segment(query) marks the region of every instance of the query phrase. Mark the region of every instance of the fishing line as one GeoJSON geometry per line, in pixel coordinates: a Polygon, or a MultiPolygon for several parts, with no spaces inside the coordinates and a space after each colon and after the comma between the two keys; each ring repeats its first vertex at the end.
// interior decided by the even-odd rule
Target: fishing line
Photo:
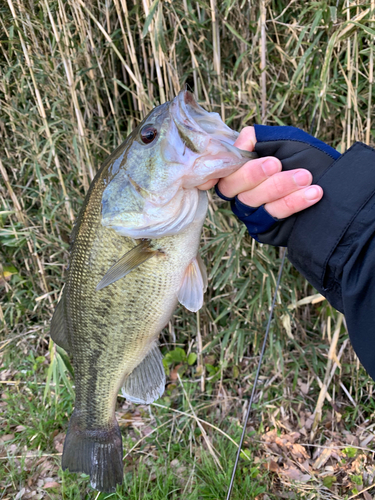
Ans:
{"type": "Polygon", "coordinates": [[[262,361],[264,354],[273,313],[279,287],[284,264],[285,259],[286,251],[284,251],[280,267],[274,295],[269,316],[264,339],[260,355],[260,357],[249,403],[246,415],[242,433],[231,478],[231,480],[226,500],[230,500],[230,498],[234,482],[235,475],[238,464],[245,435],[246,431],[247,424],[249,417],[255,393],[255,391],[260,371],[262,361]]]}

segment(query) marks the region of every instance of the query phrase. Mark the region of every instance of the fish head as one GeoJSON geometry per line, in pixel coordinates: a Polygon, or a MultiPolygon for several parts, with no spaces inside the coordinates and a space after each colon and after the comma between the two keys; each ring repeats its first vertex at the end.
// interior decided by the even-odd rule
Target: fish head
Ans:
{"type": "Polygon", "coordinates": [[[237,149],[233,145],[239,134],[223,123],[218,113],[208,112],[199,106],[190,92],[183,89],[176,98],[153,109],[149,114],[108,161],[104,177],[105,187],[102,198],[102,224],[115,230],[121,234],[135,238],[158,238],[175,234],[185,229],[208,204],[201,201],[206,195],[198,192],[197,186],[211,179],[224,177],[234,172],[252,157],[251,153],[237,149]]]}

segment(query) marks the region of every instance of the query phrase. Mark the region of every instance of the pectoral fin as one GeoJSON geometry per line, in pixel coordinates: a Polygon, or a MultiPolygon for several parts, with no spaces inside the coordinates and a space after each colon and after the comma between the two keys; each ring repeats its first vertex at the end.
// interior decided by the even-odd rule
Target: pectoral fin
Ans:
{"type": "Polygon", "coordinates": [[[197,260],[202,277],[203,283],[203,293],[205,293],[207,289],[208,283],[207,270],[205,265],[199,253],[197,256],[197,260]]]}
{"type": "Polygon", "coordinates": [[[69,353],[69,344],[67,335],[66,330],[64,312],[65,292],[61,299],[56,308],[51,322],[50,335],[52,339],[56,344],[64,349],[69,353]]]}
{"type": "Polygon", "coordinates": [[[203,303],[204,293],[207,287],[207,275],[205,266],[199,255],[197,258],[194,258],[186,269],[182,284],[178,294],[178,298],[179,302],[192,312],[196,312],[202,307],[203,303]]]}
{"type": "Polygon", "coordinates": [[[95,289],[98,291],[122,278],[146,261],[152,257],[158,252],[150,247],[150,240],[145,240],[129,251],[114,264],[104,276],[95,289]]]}
{"type": "Polygon", "coordinates": [[[122,393],[125,398],[132,402],[140,404],[150,404],[157,399],[161,397],[164,392],[166,380],[164,368],[162,362],[162,355],[157,345],[147,354],[147,355],[144,359],[125,380],[122,389],[122,393]]]}

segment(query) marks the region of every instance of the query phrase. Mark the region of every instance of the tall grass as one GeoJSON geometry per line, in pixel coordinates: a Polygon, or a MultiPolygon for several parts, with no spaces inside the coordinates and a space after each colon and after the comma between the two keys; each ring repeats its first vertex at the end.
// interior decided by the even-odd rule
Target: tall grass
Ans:
{"type": "MultiPolygon", "coordinates": [[[[0,157],[0,320],[5,336],[1,351],[5,368],[20,366],[19,357],[29,352],[31,366],[37,366],[35,378],[69,385],[62,354],[48,344],[49,321],[61,292],[68,260],[69,234],[84,197],[100,163],[153,107],[172,98],[186,84],[206,109],[219,112],[228,125],[237,130],[251,123],[299,126],[343,152],[356,140],[375,143],[374,104],[374,76],[375,2],[323,1],[286,3],[278,0],[173,1],[9,0],[0,6],[1,37],[0,42],[0,132],[3,153],[0,157]],[[47,374],[35,360],[41,357],[55,363],[47,374]]],[[[196,317],[180,308],[162,338],[167,351],[180,344],[186,354],[197,353],[197,369],[190,368],[181,357],[186,379],[198,384],[194,399],[199,404],[207,394],[223,402],[222,413],[218,412],[217,425],[226,414],[242,415],[242,395],[248,393],[279,264],[279,251],[253,242],[223,204],[212,196],[202,243],[211,278],[205,306],[196,317]]],[[[314,392],[309,403],[313,412],[323,383],[332,380],[326,372],[326,359],[337,317],[335,311],[315,297],[314,292],[289,264],[285,271],[278,302],[278,310],[263,373],[272,382],[262,390],[273,403],[264,404],[263,428],[276,420],[268,417],[280,405],[284,414],[296,414],[294,394],[300,377],[313,381],[314,392]],[[281,380],[290,380],[292,393],[282,386],[281,380]]],[[[356,371],[356,359],[348,347],[343,355],[343,368],[328,390],[327,400],[334,404],[343,381],[353,402],[367,401],[373,385],[362,371],[356,371]]],[[[366,410],[347,417],[351,425],[366,422],[366,410]]],[[[71,400],[70,392],[58,392],[65,409],[71,400]]],[[[4,380],[17,378],[13,370],[4,380]]]]}

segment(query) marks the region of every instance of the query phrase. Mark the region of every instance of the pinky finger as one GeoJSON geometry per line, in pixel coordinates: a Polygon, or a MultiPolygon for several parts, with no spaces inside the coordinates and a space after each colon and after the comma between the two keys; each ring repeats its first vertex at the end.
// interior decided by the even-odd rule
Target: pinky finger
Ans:
{"type": "Polygon", "coordinates": [[[196,187],[201,190],[206,190],[210,189],[214,187],[218,181],[218,179],[212,179],[196,187]]]}
{"type": "Polygon", "coordinates": [[[283,219],[301,211],[317,203],[323,197],[323,190],[320,186],[314,185],[307,188],[298,190],[278,200],[266,204],[265,208],[270,215],[278,219],[283,219]]]}

